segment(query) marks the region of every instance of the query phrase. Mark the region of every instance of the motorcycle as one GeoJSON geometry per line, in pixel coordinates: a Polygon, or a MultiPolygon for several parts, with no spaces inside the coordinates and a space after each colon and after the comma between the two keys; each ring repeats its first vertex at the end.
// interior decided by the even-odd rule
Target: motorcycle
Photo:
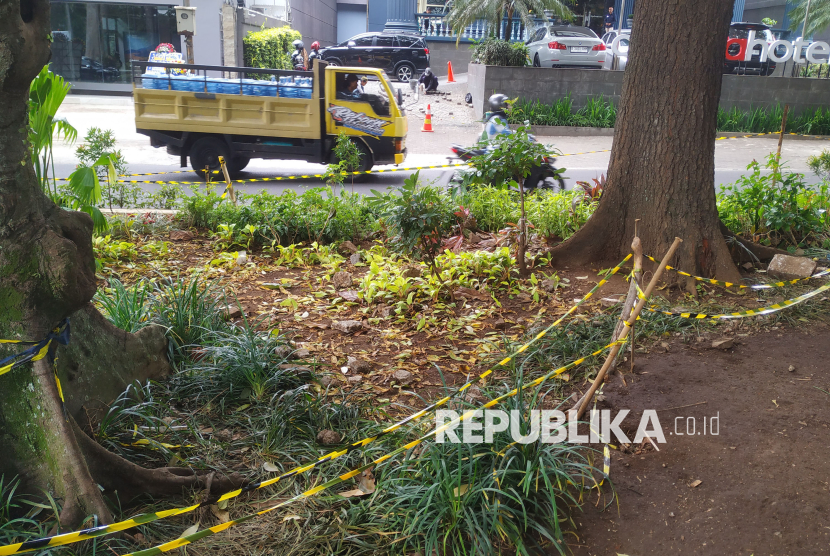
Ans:
{"type": "MultiPolygon", "coordinates": [[[[530,174],[525,180],[523,186],[526,191],[541,190],[554,190],[557,186],[561,192],[565,190],[565,184],[561,175],[564,169],[557,169],[554,165],[556,159],[550,156],[546,156],[543,163],[533,168],[530,174]]],[[[487,153],[486,148],[476,147],[464,147],[458,144],[454,144],[450,147],[455,156],[448,159],[458,159],[469,162],[473,157],[483,155],[487,153]]]]}

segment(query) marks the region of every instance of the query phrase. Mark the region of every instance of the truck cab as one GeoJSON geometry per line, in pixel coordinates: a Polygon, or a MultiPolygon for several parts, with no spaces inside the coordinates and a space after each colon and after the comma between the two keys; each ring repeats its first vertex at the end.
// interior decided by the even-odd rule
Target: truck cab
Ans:
{"type": "Polygon", "coordinates": [[[219,156],[228,161],[228,169],[233,178],[254,158],[294,160],[325,164],[332,162],[332,150],[338,135],[343,133],[353,141],[361,152],[361,170],[368,170],[378,164],[400,164],[405,160],[407,124],[400,93],[395,91],[383,70],[367,68],[327,67],[325,62],[316,60],[312,71],[295,71],[150,62],[142,62],[134,64],[133,85],[136,131],[148,136],[154,147],[165,147],[168,153],[180,156],[182,168],[189,164],[201,177],[220,168],[219,156]]]}

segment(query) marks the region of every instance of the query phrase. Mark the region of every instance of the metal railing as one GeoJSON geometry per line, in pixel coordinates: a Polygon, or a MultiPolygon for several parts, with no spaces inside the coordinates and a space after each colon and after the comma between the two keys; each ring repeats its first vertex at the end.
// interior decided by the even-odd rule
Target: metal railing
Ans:
{"type": "MultiPolygon", "coordinates": [[[[494,25],[484,20],[479,20],[464,28],[460,34],[455,32],[448,23],[448,14],[428,13],[415,13],[419,32],[428,39],[447,40],[454,40],[460,38],[464,40],[480,40],[490,36],[495,36],[496,30],[494,25]]],[[[515,42],[525,42],[530,34],[520,18],[513,18],[509,40],[515,42]]],[[[500,23],[499,36],[503,38],[507,28],[508,19],[504,18],[500,23]]],[[[543,24],[541,17],[537,24],[543,24]]],[[[531,30],[538,28],[535,24],[531,30]]]]}

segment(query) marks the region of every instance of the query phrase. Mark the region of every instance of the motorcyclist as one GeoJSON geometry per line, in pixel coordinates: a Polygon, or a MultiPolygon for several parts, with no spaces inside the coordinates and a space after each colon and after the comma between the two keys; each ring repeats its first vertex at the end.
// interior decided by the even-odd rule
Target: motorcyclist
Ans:
{"type": "Polygon", "coordinates": [[[493,94],[488,101],[488,106],[489,110],[485,115],[486,119],[484,125],[484,129],[481,138],[481,142],[487,143],[489,149],[496,136],[503,135],[509,135],[513,133],[508,122],[506,111],[508,98],[505,94],[493,94]]]}
{"type": "Polygon", "coordinates": [[[310,59],[319,58],[320,54],[319,49],[320,49],[320,45],[318,41],[314,41],[311,45],[310,47],[311,51],[309,54],[308,58],[310,59]]]}
{"type": "Polygon", "coordinates": [[[305,50],[303,42],[300,39],[293,41],[292,45],[295,49],[291,56],[291,61],[292,67],[296,70],[305,71],[307,68],[307,63],[308,55],[305,50]]]}

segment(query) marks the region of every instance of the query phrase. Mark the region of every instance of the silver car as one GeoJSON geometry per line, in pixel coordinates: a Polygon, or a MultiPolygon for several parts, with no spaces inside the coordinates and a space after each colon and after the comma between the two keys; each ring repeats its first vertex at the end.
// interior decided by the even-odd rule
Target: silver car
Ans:
{"type": "Polygon", "coordinates": [[[575,67],[601,69],[606,58],[606,46],[592,30],[586,27],[553,25],[540,28],[533,32],[528,42],[533,67],[575,67]]]}
{"type": "Polygon", "coordinates": [[[610,31],[601,38],[606,47],[606,58],[602,69],[609,70],[619,70],[624,71],[627,65],[628,53],[631,30],[627,29],[610,31]],[[615,55],[612,49],[612,44],[619,35],[621,37],[618,42],[618,49],[621,55],[615,55]]]}

